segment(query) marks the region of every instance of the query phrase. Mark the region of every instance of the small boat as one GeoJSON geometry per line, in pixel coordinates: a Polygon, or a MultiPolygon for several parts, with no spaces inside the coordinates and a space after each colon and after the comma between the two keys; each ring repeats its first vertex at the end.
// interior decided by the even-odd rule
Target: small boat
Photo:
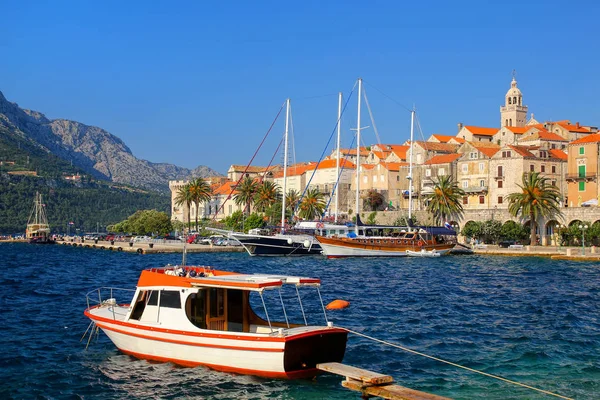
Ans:
{"type": "Polygon", "coordinates": [[[101,288],[87,294],[88,306],[84,314],[107,335],[120,351],[138,358],[187,366],[206,366],[216,370],[274,378],[300,378],[316,376],[316,364],[328,362],[341,362],[345,353],[348,331],[334,326],[328,320],[319,289],[321,280],[313,278],[277,275],[243,274],[219,270],[202,266],[167,266],[142,271],[132,297],[130,304],[123,304],[115,297],[123,289],[101,288]],[[310,325],[306,322],[318,313],[308,313],[318,308],[320,317],[324,316],[325,325],[310,325]],[[273,310],[267,311],[267,305],[277,304],[283,321],[275,322],[269,316],[274,316],[273,310]],[[303,324],[292,323],[289,318],[293,311],[301,312],[303,324]],[[315,294],[313,302],[306,304],[307,294],[300,296],[300,292],[310,291],[315,294]],[[284,298],[281,293],[287,289],[295,297],[292,305],[289,296],[284,298]]]}
{"type": "Polygon", "coordinates": [[[442,253],[440,253],[435,250],[428,251],[424,249],[420,250],[422,251],[416,251],[406,250],[406,252],[407,256],[414,257],[440,257],[442,253]]]}
{"type": "Polygon", "coordinates": [[[41,194],[37,191],[34,202],[34,205],[27,223],[26,232],[26,239],[33,244],[54,244],[55,242],[50,236],[50,229],[48,222],[45,208],[45,204],[43,204],[41,194]]]}

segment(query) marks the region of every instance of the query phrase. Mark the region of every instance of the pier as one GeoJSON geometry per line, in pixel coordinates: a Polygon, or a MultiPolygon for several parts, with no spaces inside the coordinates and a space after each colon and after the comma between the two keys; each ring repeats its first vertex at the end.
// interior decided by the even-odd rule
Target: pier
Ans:
{"type": "MultiPolygon", "coordinates": [[[[60,245],[93,249],[134,253],[142,254],[165,253],[183,253],[184,242],[168,242],[164,243],[150,242],[139,242],[133,243],[129,242],[109,241],[92,240],[64,241],[57,241],[56,244],[60,245]]],[[[223,246],[196,244],[186,244],[186,252],[191,253],[206,253],[229,252],[245,252],[243,246],[223,246]]]]}
{"type": "Polygon", "coordinates": [[[332,362],[317,364],[317,369],[327,372],[339,375],[346,377],[346,380],[342,382],[342,386],[355,391],[361,392],[362,398],[379,397],[392,400],[447,400],[448,398],[443,397],[407,388],[393,383],[393,377],[375,372],[347,365],[340,363],[332,362]]]}

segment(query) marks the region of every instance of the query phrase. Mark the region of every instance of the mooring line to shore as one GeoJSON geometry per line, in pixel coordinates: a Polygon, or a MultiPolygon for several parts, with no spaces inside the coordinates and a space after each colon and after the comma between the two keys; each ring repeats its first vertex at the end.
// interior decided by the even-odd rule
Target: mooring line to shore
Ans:
{"type": "Polygon", "coordinates": [[[541,389],[525,384],[511,380],[495,375],[484,372],[439,358],[422,353],[403,346],[372,337],[359,332],[357,332],[347,328],[340,328],[345,330],[349,333],[354,334],[379,343],[406,351],[407,352],[428,358],[440,362],[460,368],[505,382],[552,396],[568,400],[574,400],[574,399],[555,393],[541,389]]]}

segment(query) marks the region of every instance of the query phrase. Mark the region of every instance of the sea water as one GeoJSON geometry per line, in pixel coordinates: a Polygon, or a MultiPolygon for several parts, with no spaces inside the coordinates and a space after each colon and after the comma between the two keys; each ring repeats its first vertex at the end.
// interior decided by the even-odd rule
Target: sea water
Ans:
{"type": "MultiPolygon", "coordinates": [[[[600,398],[600,264],[562,261],[531,257],[455,256],[428,259],[418,258],[388,259],[384,258],[327,260],[323,257],[273,258],[248,257],[245,253],[188,254],[188,265],[207,265],[240,272],[290,274],[322,278],[324,303],[338,299],[350,301],[350,308],[329,312],[329,317],[335,324],[433,356],[573,398],[600,398]]],[[[86,306],[85,293],[101,286],[134,288],[141,270],[180,262],[180,254],[132,254],[55,245],[0,244],[0,398],[98,399],[155,398],[345,399],[359,396],[340,386],[342,378],[334,375],[322,375],[313,380],[274,380],[213,371],[203,367],[181,368],[168,363],[158,364],[136,359],[120,353],[102,332],[87,347],[80,340],[89,323],[83,312],[86,306]]],[[[547,396],[368,340],[350,334],[344,363],[391,375],[399,385],[457,399],[541,399],[547,396]]]]}

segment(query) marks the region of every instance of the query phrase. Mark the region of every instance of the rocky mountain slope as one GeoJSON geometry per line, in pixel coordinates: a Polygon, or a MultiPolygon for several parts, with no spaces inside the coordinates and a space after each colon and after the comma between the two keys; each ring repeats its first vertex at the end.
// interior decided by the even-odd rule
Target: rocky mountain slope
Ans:
{"type": "Polygon", "coordinates": [[[181,179],[188,179],[195,177],[217,176],[221,174],[205,166],[200,166],[193,170],[166,163],[155,163],[136,158],[131,151],[121,139],[100,128],[86,125],[78,122],[62,119],[49,120],[40,112],[20,108],[17,104],[8,101],[0,91],[0,126],[4,126],[38,143],[50,152],[63,159],[72,163],[97,178],[149,189],[168,190],[168,180],[181,179]]]}

